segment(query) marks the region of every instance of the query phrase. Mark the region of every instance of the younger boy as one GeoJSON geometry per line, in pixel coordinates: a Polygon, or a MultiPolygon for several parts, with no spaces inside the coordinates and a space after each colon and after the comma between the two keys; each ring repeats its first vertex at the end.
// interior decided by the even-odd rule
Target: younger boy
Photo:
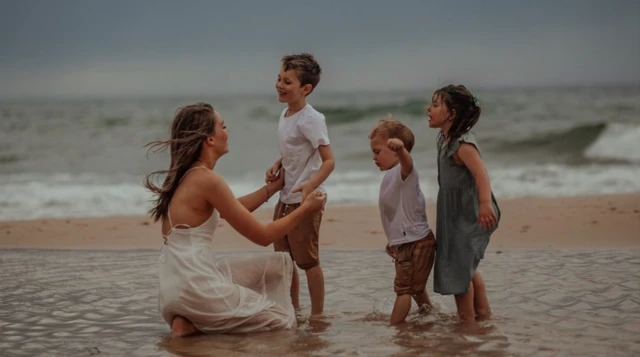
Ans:
{"type": "MultiPolygon", "coordinates": [[[[280,197],[274,211],[274,219],[285,216],[298,208],[307,195],[316,189],[325,193],[323,183],[334,169],[334,159],[329,140],[325,116],[308,104],[305,98],[312,92],[319,82],[321,69],[314,57],[307,53],[284,56],[275,87],[278,93],[278,101],[288,104],[280,116],[278,130],[280,157],[265,174],[267,183],[275,180],[280,169],[284,169],[284,186],[280,193],[280,197]]],[[[314,215],[302,221],[284,237],[274,243],[274,250],[279,251],[288,251],[299,268],[305,270],[311,302],[311,316],[323,314],[324,298],[324,279],[319,260],[319,251],[318,242],[322,211],[314,215]]],[[[292,303],[298,313],[300,309],[299,298],[299,276],[295,268],[291,290],[292,303]]]]}
{"type": "Polygon", "coordinates": [[[420,308],[430,307],[431,303],[425,287],[434,262],[435,246],[435,237],[427,222],[425,199],[419,184],[419,178],[410,153],[414,145],[414,136],[409,128],[397,120],[389,118],[380,121],[370,133],[369,138],[374,161],[381,171],[386,171],[380,187],[379,206],[382,224],[388,240],[386,251],[395,261],[395,274],[394,289],[397,295],[390,321],[394,325],[404,322],[411,308],[412,296],[420,308]]]}

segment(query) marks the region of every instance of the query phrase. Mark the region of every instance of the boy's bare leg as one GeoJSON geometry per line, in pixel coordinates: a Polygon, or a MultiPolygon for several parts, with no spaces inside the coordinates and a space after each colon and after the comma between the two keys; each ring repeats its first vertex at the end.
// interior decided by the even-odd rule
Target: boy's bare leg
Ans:
{"type": "Polygon", "coordinates": [[[390,325],[396,325],[404,322],[410,310],[411,306],[411,295],[407,294],[397,295],[394,305],[390,320],[390,325]]]}
{"type": "Polygon", "coordinates": [[[485,284],[481,275],[477,270],[472,278],[472,282],[474,294],[474,304],[475,314],[478,318],[482,319],[487,318],[491,315],[491,311],[486,292],[485,284]]]}
{"type": "Polygon", "coordinates": [[[298,269],[294,264],[293,271],[291,289],[291,293],[292,304],[296,313],[300,310],[299,295],[299,276],[298,269]]]}
{"type": "Polygon", "coordinates": [[[306,274],[311,302],[311,315],[318,315],[323,313],[324,301],[324,280],[323,271],[320,265],[310,268],[311,269],[306,270],[306,274]]]}
{"type": "Polygon", "coordinates": [[[474,289],[473,284],[471,281],[469,284],[469,289],[467,293],[462,295],[455,295],[455,300],[458,312],[459,317],[462,322],[475,322],[474,295],[474,289]]]}

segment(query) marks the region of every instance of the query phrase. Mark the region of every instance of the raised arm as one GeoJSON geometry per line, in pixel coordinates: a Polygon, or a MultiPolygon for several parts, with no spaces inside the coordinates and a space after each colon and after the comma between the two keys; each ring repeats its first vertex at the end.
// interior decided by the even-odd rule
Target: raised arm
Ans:
{"type": "Polygon", "coordinates": [[[410,175],[413,170],[413,161],[412,157],[408,151],[404,148],[398,152],[398,155],[401,167],[401,176],[402,180],[404,180],[410,175]]]}
{"type": "Polygon", "coordinates": [[[265,225],[258,221],[234,196],[231,190],[222,177],[212,172],[210,177],[203,186],[203,191],[208,202],[213,205],[231,226],[239,233],[251,241],[262,246],[267,246],[283,236],[292,229],[304,216],[312,211],[321,209],[324,199],[323,195],[319,193],[310,200],[288,215],[265,225]]]}
{"type": "Polygon", "coordinates": [[[395,138],[392,138],[387,140],[387,146],[398,155],[400,166],[401,164],[401,178],[403,181],[412,173],[413,169],[413,161],[412,157],[405,147],[403,142],[399,139],[395,138]]]}

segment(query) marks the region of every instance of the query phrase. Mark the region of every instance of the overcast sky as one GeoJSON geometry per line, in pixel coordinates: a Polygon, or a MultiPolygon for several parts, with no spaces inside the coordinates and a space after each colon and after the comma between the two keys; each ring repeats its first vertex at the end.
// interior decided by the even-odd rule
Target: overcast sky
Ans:
{"type": "Polygon", "coordinates": [[[182,95],[211,93],[268,92],[272,90],[281,57],[285,53],[309,51],[315,54],[325,73],[317,91],[372,90],[431,87],[450,82],[489,87],[611,83],[640,83],[640,0],[530,0],[441,0],[316,0],[312,1],[242,0],[217,1],[175,0],[0,0],[0,98],[182,95]]]}

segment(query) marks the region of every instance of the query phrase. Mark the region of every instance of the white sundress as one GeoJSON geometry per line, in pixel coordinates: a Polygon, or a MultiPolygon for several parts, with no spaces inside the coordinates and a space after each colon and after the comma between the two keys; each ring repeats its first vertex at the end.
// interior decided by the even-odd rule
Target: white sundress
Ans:
{"type": "Polygon", "coordinates": [[[296,318],[290,295],[293,270],[293,262],[288,254],[279,252],[253,254],[242,256],[216,257],[211,243],[220,218],[215,209],[210,218],[198,227],[176,228],[168,216],[171,227],[159,258],[159,309],[164,320],[170,325],[175,316],[181,316],[191,321],[198,330],[205,333],[247,333],[292,328],[296,326],[296,318]]]}

